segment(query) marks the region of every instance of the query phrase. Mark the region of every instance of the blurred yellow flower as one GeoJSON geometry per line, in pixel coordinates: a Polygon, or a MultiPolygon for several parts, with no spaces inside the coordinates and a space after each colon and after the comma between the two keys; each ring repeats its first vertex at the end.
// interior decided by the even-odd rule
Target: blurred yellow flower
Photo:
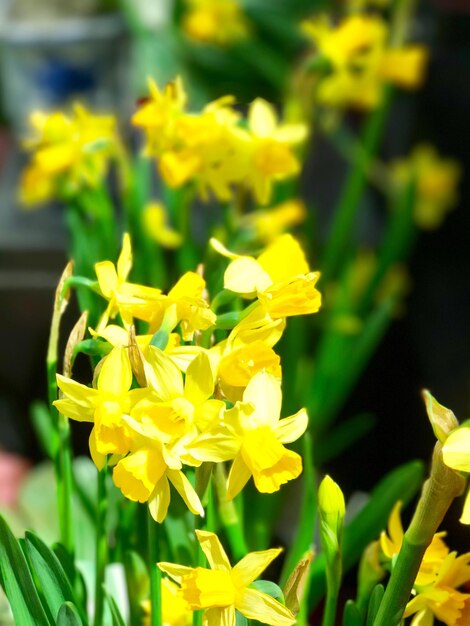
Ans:
{"type": "Polygon", "coordinates": [[[23,171],[20,189],[20,199],[28,206],[56,198],[66,198],[75,195],[84,189],[97,187],[105,178],[111,158],[117,155],[120,148],[117,133],[115,117],[109,116],[97,116],[90,113],[81,105],[75,103],[71,116],[58,112],[47,114],[37,111],[31,113],[30,122],[36,134],[23,145],[32,155],[31,163],[23,171]]]}
{"type": "MultiPolygon", "coordinates": [[[[181,595],[179,586],[171,580],[167,578],[163,578],[161,582],[162,600],[162,626],[192,626],[193,620],[193,613],[188,604],[181,595]]],[[[143,603],[143,607],[145,614],[143,626],[151,626],[150,616],[151,608],[150,600],[143,603]]]]}
{"type": "Polygon", "coordinates": [[[224,46],[247,37],[249,33],[249,24],[237,0],[185,0],[186,9],[182,22],[182,27],[187,36],[196,41],[224,46]]]}
{"type": "MultiPolygon", "coordinates": [[[[423,586],[431,584],[436,580],[440,569],[450,551],[442,538],[446,536],[446,532],[439,532],[434,535],[431,543],[424,555],[414,584],[418,586],[423,586]]],[[[380,537],[380,545],[384,556],[388,561],[392,561],[398,554],[402,545],[404,533],[400,515],[402,503],[400,501],[395,504],[389,518],[387,532],[383,531],[380,537]]]]}
{"type": "Polygon", "coordinates": [[[451,159],[441,159],[435,149],[429,145],[418,145],[412,152],[409,158],[395,161],[391,166],[392,181],[397,185],[405,185],[415,181],[416,187],[416,201],[414,213],[414,218],[418,226],[424,229],[433,229],[439,227],[447,212],[453,208],[457,201],[457,187],[461,174],[461,167],[457,162],[451,159]]]}
{"type": "Polygon", "coordinates": [[[318,56],[328,62],[330,66],[324,76],[320,77],[316,94],[320,102],[330,106],[351,106],[368,109],[380,104],[382,96],[382,88],[385,83],[391,83],[406,89],[413,89],[419,87],[423,80],[428,51],[422,46],[414,45],[391,49],[388,45],[388,26],[382,18],[372,15],[354,15],[345,18],[337,25],[333,25],[325,15],[302,22],[302,31],[315,43],[318,56]]]}
{"type": "Polygon", "coordinates": [[[307,216],[307,211],[304,203],[300,200],[288,200],[276,206],[266,209],[258,209],[248,214],[241,216],[238,221],[241,227],[253,232],[254,238],[266,245],[273,241],[287,230],[303,222],[307,216]]]}
{"type": "Polygon", "coordinates": [[[144,207],[142,218],[144,230],[151,238],[163,247],[168,248],[177,248],[181,246],[182,242],[182,236],[168,225],[166,212],[164,206],[158,202],[151,202],[144,207]]]}
{"type": "Polygon", "coordinates": [[[460,556],[455,552],[450,552],[440,564],[435,580],[429,584],[415,587],[416,596],[407,604],[404,614],[404,618],[414,615],[410,626],[433,625],[436,618],[448,626],[464,626],[465,622],[461,621],[462,613],[468,606],[470,599],[470,594],[458,591],[457,589],[470,581],[470,553],[466,553],[460,556]]]}
{"type": "Polygon", "coordinates": [[[181,595],[193,610],[204,610],[203,620],[208,626],[222,624],[234,626],[235,622],[235,610],[247,618],[275,626],[289,626],[295,623],[295,618],[289,609],[270,596],[250,586],[282,550],[274,549],[250,553],[244,557],[232,568],[223,547],[216,535],[211,532],[196,530],[198,540],[211,568],[200,567],[194,568],[165,562],[157,563],[161,570],[173,578],[181,586],[181,595]]]}

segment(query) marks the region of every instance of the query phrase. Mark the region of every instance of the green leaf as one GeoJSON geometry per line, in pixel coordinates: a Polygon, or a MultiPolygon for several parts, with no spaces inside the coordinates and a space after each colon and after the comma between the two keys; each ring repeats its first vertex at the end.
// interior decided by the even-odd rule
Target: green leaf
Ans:
{"type": "Polygon", "coordinates": [[[132,624],[137,623],[141,614],[141,602],[149,595],[150,585],[148,571],[146,564],[139,554],[133,551],[125,552],[124,559],[124,563],[128,593],[131,622],[132,624]]]}
{"type": "Polygon", "coordinates": [[[359,609],[354,601],[349,599],[346,603],[344,608],[342,626],[362,626],[363,622],[361,613],[359,609]]]}
{"type": "Polygon", "coordinates": [[[384,595],[384,586],[381,584],[377,584],[372,592],[370,599],[367,616],[366,626],[372,626],[384,595]]]}
{"type": "Polygon", "coordinates": [[[48,619],[40,600],[24,555],[17,540],[11,532],[3,517],[0,517],[0,579],[10,604],[16,624],[23,626],[50,626],[51,622],[48,619]]]}
{"type": "Polygon", "coordinates": [[[113,626],[126,626],[126,625],[117,605],[113,597],[106,593],[106,600],[109,606],[111,613],[113,626]]]}
{"type": "Polygon", "coordinates": [[[70,602],[65,602],[61,607],[58,614],[57,619],[56,626],[83,626],[83,623],[75,606],[70,602]]]}
{"type": "MultiPolygon", "coordinates": [[[[371,492],[369,501],[364,507],[345,527],[343,537],[343,570],[345,574],[357,562],[366,546],[375,539],[386,526],[391,511],[396,502],[400,500],[406,505],[414,496],[421,486],[424,476],[423,462],[418,461],[412,461],[395,469],[384,477],[371,492]]],[[[325,593],[325,555],[319,555],[312,564],[309,595],[309,608],[316,606],[325,593]]]]}
{"type": "Polygon", "coordinates": [[[248,622],[247,618],[238,611],[237,610],[235,614],[236,618],[236,623],[235,621],[236,626],[248,626],[248,622]]]}
{"type": "Polygon", "coordinates": [[[289,576],[303,556],[309,549],[313,543],[314,529],[316,522],[316,490],[314,470],[314,464],[312,456],[312,442],[310,433],[306,432],[303,438],[303,455],[302,498],[300,519],[294,541],[287,554],[280,579],[281,586],[284,587],[289,576]]]}
{"type": "Polygon", "coordinates": [[[332,459],[338,456],[345,450],[351,447],[357,441],[367,434],[374,426],[376,422],[375,418],[372,414],[364,413],[355,416],[339,424],[319,439],[315,441],[314,450],[314,457],[319,468],[332,459]]]}
{"type": "MultiPolygon", "coordinates": [[[[27,532],[25,540],[25,552],[40,588],[40,592],[43,599],[43,604],[47,605],[52,616],[56,618],[61,607],[65,602],[70,601],[77,604],[72,587],[59,560],[52,550],[38,537],[31,532],[27,532]]],[[[86,622],[86,614],[81,610],[81,616],[86,622]]]]}
{"type": "Polygon", "coordinates": [[[42,449],[49,458],[52,459],[56,456],[59,444],[59,439],[57,429],[50,411],[45,403],[40,401],[36,401],[31,406],[31,420],[42,449]]]}
{"type": "Polygon", "coordinates": [[[250,585],[257,590],[270,596],[279,601],[280,603],[285,604],[284,596],[282,590],[278,585],[271,581],[261,580],[257,580],[250,585]]]}

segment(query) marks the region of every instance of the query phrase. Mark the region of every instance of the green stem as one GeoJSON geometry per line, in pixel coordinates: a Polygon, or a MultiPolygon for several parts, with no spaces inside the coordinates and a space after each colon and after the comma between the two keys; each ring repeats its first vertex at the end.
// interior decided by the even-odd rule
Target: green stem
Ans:
{"type": "Polygon", "coordinates": [[[381,105],[371,113],[364,128],[362,140],[358,148],[356,157],[348,173],[346,181],[342,189],[339,201],[334,213],[334,218],[324,256],[322,270],[322,279],[324,283],[335,277],[342,265],[348,251],[355,217],[359,209],[359,205],[364,188],[367,181],[367,171],[379,146],[391,102],[392,88],[387,85],[383,91],[383,97],[381,105]]]}
{"type": "Polygon", "coordinates": [[[462,493],[465,483],[463,476],[447,467],[442,460],[442,445],[438,442],[435,446],[430,476],[423,486],[421,496],[410,524],[404,536],[402,546],[395,564],[382,601],[372,626],[397,626],[401,621],[413,587],[424,554],[453,500],[462,493]]]}
{"type": "Polygon", "coordinates": [[[108,559],[108,546],[106,526],[108,504],[106,483],[107,477],[107,460],[104,467],[99,471],[97,481],[97,507],[96,530],[96,550],[95,555],[96,563],[95,567],[96,571],[95,586],[95,601],[94,626],[102,626],[103,621],[104,601],[104,592],[103,587],[105,580],[105,572],[108,559]]]}
{"type": "Polygon", "coordinates": [[[215,467],[213,475],[214,485],[217,495],[219,515],[227,535],[234,558],[238,561],[249,552],[244,533],[243,524],[233,500],[228,501],[226,497],[226,482],[227,478],[223,465],[219,463],[215,467]]]}
{"type": "Polygon", "coordinates": [[[339,586],[335,584],[331,585],[327,584],[327,593],[325,601],[322,623],[322,626],[335,626],[335,621],[337,605],[338,598],[339,586]]]}
{"type": "Polygon", "coordinates": [[[162,576],[161,571],[156,564],[161,560],[160,556],[161,548],[161,525],[155,522],[148,511],[148,551],[149,561],[151,600],[151,626],[162,626],[162,593],[161,586],[162,576]]]}

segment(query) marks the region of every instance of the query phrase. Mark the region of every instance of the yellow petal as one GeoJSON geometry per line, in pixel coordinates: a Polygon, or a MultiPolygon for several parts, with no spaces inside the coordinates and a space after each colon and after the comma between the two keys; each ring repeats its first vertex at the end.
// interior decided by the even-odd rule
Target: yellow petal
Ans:
{"type": "Polygon", "coordinates": [[[166,517],[170,501],[170,489],[167,477],[164,474],[161,479],[157,483],[150,497],[148,504],[149,510],[152,517],[157,523],[162,523],[166,517]]]}
{"type": "Polygon", "coordinates": [[[230,562],[221,543],[216,534],[207,531],[195,530],[200,546],[208,561],[211,568],[217,570],[231,570],[230,562]]]}
{"type": "Polygon", "coordinates": [[[132,253],[130,237],[128,233],[124,233],[121,252],[118,259],[117,264],[117,272],[118,280],[122,282],[126,281],[128,275],[132,267],[132,253]]]}
{"type": "Polygon", "coordinates": [[[186,566],[171,563],[167,562],[158,562],[157,565],[161,571],[167,574],[177,582],[180,583],[183,576],[186,576],[192,572],[193,568],[186,566]]]}
{"type": "Polygon", "coordinates": [[[454,431],[450,434],[445,442],[442,450],[444,463],[449,467],[455,470],[466,472],[470,472],[470,427],[462,427],[454,431]]]}
{"type": "Polygon", "coordinates": [[[224,277],[224,287],[237,293],[248,296],[253,295],[258,291],[263,291],[271,285],[272,281],[269,275],[256,260],[250,257],[240,257],[230,263],[225,272],[224,277]]]}
{"type": "Polygon", "coordinates": [[[250,106],[248,117],[249,129],[258,137],[268,137],[272,135],[276,128],[277,122],[277,117],[274,107],[266,101],[260,98],[256,98],[250,106]]]}
{"type": "Polygon", "coordinates": [[[258,425],[270,425],[275,426],[279,419],[282,401],[281,385],[279,379],[267,372],[261,371],[256,374],[250,381],[247,386],[243,395],[243,401],[252,403],[256,408],[255,412],[251,419],[258,425]]]}
{"type": "Polygon", "coordinates": [[[127,349],[119,347],[115,347],[105,359],[98,377],[98,382],[97,386],[99,391],[103,391],[119,395],[128,391],[132,384],[132,372],[127,349]]]}
{"type": "Polygon", "coordinates": [[[103,261],[95,264],[95,270],[101,292],[105,298],[110,299],[118,287],[118,278],[115,267],[110,261],[103,261]]]}
{"type": "Polygon", "coordinates": [[[300,409],[295,415],[281,420],[275,425],[274,430],[277,438],[282,444],[294,442],[304,433],[308,425],[308,416],[305,409],[300,409]]]}
{"type": "Polygon", "coordinates": [[[261,266],[269,275],[274,283],[280,282],[301,274],[307,274],[310,270],[305,255],[298,241],[291,234],[284,234],[278,238],[258,257],[258,261],[261,266]]]}
{"type": "Polygon", "coordinates": [[[273,626],[290,626],[296,622],[294,615],[284,606],[270,596],[255,589],[245,589],[237,598],[236,607],[243,615],[249,619],[258,620],[265,624],[269,624],[273,626]]]}
{"type": "Polygon", "coordinates": [[[251,552],[240,560],[234,567],[231,574],[236,578],[236,586],[245,587],[249,585],[259,577],[260,575],[268,566],[283,550],[279,548],[262,551],[251,552]]]}
{"type": "Polygon", "coordinates": [[[230,437],[222,435],[204,435],[196,440],[191,446],[191,452],[195,458],[205,462],[223,462],[233,459],[237,454],[240,448],[241,443],[235,438],[230,437]]]}
{"type": "Polygon", "coordinates": [[[168,355],[156,347],[149,345],[147,356],[147,362],[144,363],[144,367],[148,385],[153,388],[160,400],[166,401],[176,397],[183,396],[184,391],[182,375],[177,367],[168,355]]]}
{"type": "Polygon", "coordinates": [[[167,467],[159,451],[153,449],[143,448],[130,454],[119,462],[115,467],[113,471],[113,479],[116,486],[120,488],[125,497],[131,500],[141,502],[146,502],[153,493],[156,486],[164,474],[167,467]]]}
{"type": "Polygon", "coordinates": [[[97,400],[98,392],[94,389],[81,384],[71,379],[65,377],[59,374],[56,377],[58,387],[65,395],[69,399],[79,405],[87,409],[94,409],[97,400]]]}
{"type": "Polygon", "coordinates": [[[214,375],[209,357],[206,353],[202,352],[191,362],[186,373],[184,396],[194,404],[200,404],[209,398],[214,393],[214,375]]]}
{"type": "Polygon", "coordinates": [[[181,496],[189,510],[194,514],[204,517],[204,510],[197,494],[186,476],[181,471],[168,469],[167,474],[168,478],[181,496]]]}
{"type": "Polygon", "coordinates": [[[236,626],[236,617],[235,608],[232,606],[222,608],[211,608],[206,610],[203,615],[203,626],[236,626]]]}
{"type": "Polygon", "coordinates": [[[87,408],[82,405],[78,404],[74,401],[69,399],[62,399],[53,402],[53,404],[60,413],[70,419],[83,422],[94,422],[94,408],[87,408]]]}
{"type": "Polygon", "coordinates": [[[227,483],[227,499],[232,500],[244,487],[252,475],[250,470],[243,459],[242,455],[238,454],[235,458],[230,470],[227,483]]]}
{"type": "Polygon", "coordinates": [[[469,525],[470,523],[470,488],[467,492],[461,517],[459,521],[463,524],[469,525]]]}
{"type": "Polygon", "coordinates": [[[90,434],[89,441],[89,448],[91,457],[95,465],[100,472],[105,464],[106,456],[98,452],[96,444],[96,430],[97,429],[93,428],[90,434]]]}
{"type": "Polygon", "coordinates": [[[220,254],[232,260],[239,258],[242,258],[242,256],[232,252],[225,247],[220,241],[215,238],[211,238],[209,243],[214,250],[220,254]]]}

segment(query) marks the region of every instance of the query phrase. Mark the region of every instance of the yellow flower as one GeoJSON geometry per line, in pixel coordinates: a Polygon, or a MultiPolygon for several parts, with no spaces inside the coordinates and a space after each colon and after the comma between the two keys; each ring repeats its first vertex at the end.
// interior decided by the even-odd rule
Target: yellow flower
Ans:
{"type": "Polygon", "coordinates": [[[295,617],[286,607],[265,593],[249,587],[282,550],[274,549],[250,553],[244,557],[232,568],[224,549],[216,535],[211,532],[196,530],[197,537],[201,547],[209,562],[210,569],[201,567],[194,568],[163,562],[157,564],[161,569],[181,585],[181,595],[193,610],[204,610],[203,623],[207,626],[225,625],[234,626],[236,610],[249,619],[257,620],[262,623],[274,626],[289,626],[295,623],[295,617]]]}
{"type": "Polygon", "coordinates": [[[144,208],[143,215],[143,226],[148,235],[155,241],[162,246],[168,248],[177,248],[181,246],[182,242],[182,238],[181,234],[174,230],[168,225],[166,212],[162,204],[158,202],[151,202],[144,208]]]}
{"type": "MultiPolygon", "coordinates": [[[[420,586],[427,586],[435,581],[441,566],[447,557],[449,550],[442,538],[446,536],[446,532],[439,532],[434,535],[431,543],[424,554],[420,568],[415,581],[415,585],[420,586]]],[[[390,515],[388,526],[388,535],[384,530],[381,534],[380,539],[380,545],[384,556],[390,561],[398,555],[402,545],[404,533],[401,521],[400,514],[402,503],[397,501],[390,515]]]]}
{"type": "MultiPolygon", "coordinates": [[[[470,427],[464,426],[451,432],[448,436],[442,448],[443,460],[446,465],[454,470],[463,472],[470,473],[470,427]]],[[[463,510],[460,522],[464,524],[470,524],[470,488],[466,496],[463,510]]]]}
{"type": "Polygon", "coordinates": [[[319,101],[330,106],[353,106],[366,109],[375,107],[380,103],[382,96],[382,88],[385,83],[391,83],[407,89],[417,88],[422,83],[427,56],[425,48],[417,45],[398,48],[387,47],[388,27],[384,20],[378,16],[368,15],[354,15],[344,18],[336,27],[324,16],[307,21],[302,24],[303,32],[314,41],[319,56],[330,63],[329,71],[320,80],[316,94],[319,101]]]}
{"type": "Polygon", "coordinates": [[[302,459],[298,454],[285,448],[282,444],[293,442],[301,436],[307,427],[308,419],[306,411],[302,409],[293,416],[280,420],[282,398],[280,381],[274,376],[262,370],[252,378],[245,389],[242,402],[237,402],[233,408],[226,411],[224,421],[218,429],[200,437],[194,444],[192,451],[195,457],[207,461],[219,462],[234,459],[228,479],[227,496],[230,500],[237,495],[252,475],[256,486],[260,492],[271,493],[278,490],[281,485],[299,476],[302,470],[302,459]]]}
{"type": "Polygon", "coordinates": [[[461,167],[456,161],[449,159],[441,159],[434,148],[428,145],[419,145],[414,149],[409,158],[395,161],[391,167],[392,181],[399,185],[409,184],[413,180],[416,184],[416,202],[414,212],[414,218],[419,227],[426,229],[433,229],[438,227],[442,222],[447,212],[453,208],[457,201],[457,187],[461,174],[461,167]]]}
{"type": "Polygon", "coordinates": [[[288,200],[276,206],[263,210],[259,209],[249,214],[242,216],[239,221],[241,227],[252,231],[255,238],[264,244],[268,244],[272,242],[290,228],[299,224],[305,220],[307,213],[304,203],[300,200],[288,200]]]}
{"type": "Polygon", "coordinates": [[[414,615],[411,626],[420,626],[424,624],[432,626],[435,618],[449,626],[464,625],[461,620],[463,611],[468,609],[468,603],[470,599],[470,594],[461,592],[457,589],[470,580],[470,553],[466,553],[458,557],[456,551],[447,555],[440,565],[435,580],[430,584],[421,586],[415,585],[416,596],[408,603],[404,614],[404,618],[414,615]]]}
{"type": "Polygon", "coordinates": [[[267,314],[261,306],[257,306],[233,328],[227,339],[215,345],[210,351],[211,360],[217,368],[219,386],[226,397],[232,402],[241,400],[243,391],[253,376],[261,370],[265,370],[280,379],[281,375],[280,358],[272,348],[281,338],[286,323],[282,318],[274,320],[267,314]]]}
{"type": "Polygon", "coordinates": [[[211,244],[220,253],[232,259],[224,274],[224,287],[241,295],[249,298],[257,296],[265,311],[273,318],[278,318],[295,315],[314,313],[318,311],[321,305],[321,294],[315,289],[315,285],[320,275],[318,272],[311,272],[304,254],[298,242],[289,234],[283,234],[265,249],[257,259],[247,256],[242,256],[232,253],[216,240],[212,239],[211,244]]]}
{"type": "Polygon", "coordinates": [[[247,37],[249,33],[249,26],[240,6],[236,0],[186,0],[187,9],[182,22],[183,29],[187,36],[196,41],[215,44],[223,46],[247,37]]]}
{"type": "Polygon", "coordinates": [[[126,348],[115,347],[103,361],[97,377],[97,389],[91,388],[58,374],[57,379],[57,384],[65,397],[54,402],[58,411],[70,419],[95,423],[90,438],[90,448],[94,461],[99,467],[102,463],[102,455],[111,454],[125,454],[129,449],[131,438],[131,434],[123,416],[130,413],[132,406],[148,394],[148,389],[138,389],[130,390],[132,383],[132,372],[126,348]]]}
{"type": "Polygon", "coordinates": [[[248,123],[251,139],[248,148],[250,152],[250,160],[247,173],[246,184],[252,187],[256,200],[261,204],[266,204],[270,201],[273,183],[290,177],[297,174],[300,170],[300,163],[293,151],[292,146],[303,142],[307,135],[307,127],[302,124],[278,124],[277,116],[273,106],[258,97],[250,106],[248,117],[248,123]]]}
{"type": "Polygon", "coordinates": [[[20,197],[25,204],[34,204],[57,197],[61,198],[75,195],[85,188],[93,188],[99,185],[106,175],[111,157],[116,156],[119,150],[119,144],[116,132],[116,120],[110,116],[94,116],[81,105],[75,103],[71,117],[59,112],[47,114],[36,111],[31,114],[31,124],[36,132],[36,136],[25,143],[26,149],[33,153],[31,162],[24,171],[20,189],[20,197]]]}
{"type": "Polygon", "coordinates": [[[132,267],[132,253],[130,237],[126,232],[123,237],[122,248],[116,266],[110,261],[103,261],[95,264],[95,269],[101,293],[109,302],[107,307],[98,324],[97,331],[103,330],[107,325],[109,319],[114,317],[119,313],[126,326],[132,325],[134,317],[145,320],[152,314],[156,302],[160,300],[161,290],[128,282],[127,278],[132,267]]]}
{"type": "Polygon", "coordinates": [[[148,100],[144,101],[132,118],[132,122],[135,126],[143,128],[146,136],[146,153],[152,156],[159,156],[164,150],[171,149],[175,143],[176,125],[179,118],[183,114],[187,99],[181,79],[178,77],[173,81],[167,84],[164,89],[160,90],[154,80],[150,79],[148,81],[150,96],[148,100]]]}
{"type": "MultiPolygon", "coordinates": [[[[193,620],[193,613],[179,591],[179,587],[174,582],[167,578],[163,578],[161,582],[162,598],[162,626],[192,626],[193,620]]],[[[151,626],[150,617],[151,605],[149,600],[142,604],[146,615],[144,619],[144,626],[151,626]]]]}

